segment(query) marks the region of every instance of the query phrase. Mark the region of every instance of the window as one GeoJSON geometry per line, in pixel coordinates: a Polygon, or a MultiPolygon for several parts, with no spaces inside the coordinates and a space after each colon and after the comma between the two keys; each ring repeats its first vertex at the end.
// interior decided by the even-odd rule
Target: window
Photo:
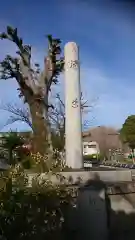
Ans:
{"type": "Polygon", "coordinates": [[[96,148],[96,145],[88,145],[88,148],[96,148]]]}

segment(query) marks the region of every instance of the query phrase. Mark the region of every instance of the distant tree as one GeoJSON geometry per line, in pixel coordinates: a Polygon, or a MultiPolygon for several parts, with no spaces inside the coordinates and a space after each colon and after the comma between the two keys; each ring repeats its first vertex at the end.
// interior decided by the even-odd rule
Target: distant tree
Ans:
{"type": "Polygon", "coordinates": [[[122,140],[124,143],[128,143],[128,146],[131,148],[132,152],[134,151],[135,147],[135,115],[130,115],[132,116],[128,116],[128,117],[125,121],[120,131],[120,135],[122,140]]]}

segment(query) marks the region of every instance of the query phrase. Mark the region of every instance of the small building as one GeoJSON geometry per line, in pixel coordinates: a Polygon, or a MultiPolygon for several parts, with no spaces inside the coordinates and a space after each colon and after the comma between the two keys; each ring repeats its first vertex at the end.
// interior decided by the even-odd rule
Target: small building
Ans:
{"type": "Polygon", "coordinates": [[[93,141],[88,141],[90,142],[83,142],[83,154],[84,156],[89,155],[94,155],[92,154],[97,155],[100,153],[99,147],[99,144],[97,142],[93,141]]]}

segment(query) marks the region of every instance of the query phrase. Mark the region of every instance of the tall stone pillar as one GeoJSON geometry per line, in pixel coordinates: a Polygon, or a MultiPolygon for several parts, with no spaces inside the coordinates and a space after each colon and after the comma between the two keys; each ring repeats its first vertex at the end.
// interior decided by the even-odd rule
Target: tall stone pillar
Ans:
{"type": "Polygon", "coordinates": [[[65,143],[66,151],[66,162],[67,166],[74,168],[82,168],[83,164],[82,157],[82,131],[81,110],[81,104],[80,100],[81,96],[80,85],[80,74],[79,57],[79,53],[78,46],[73,42],[68,42],[65,46],[64,52],[65,58],[65,131],[66,145],[65,143]]]}

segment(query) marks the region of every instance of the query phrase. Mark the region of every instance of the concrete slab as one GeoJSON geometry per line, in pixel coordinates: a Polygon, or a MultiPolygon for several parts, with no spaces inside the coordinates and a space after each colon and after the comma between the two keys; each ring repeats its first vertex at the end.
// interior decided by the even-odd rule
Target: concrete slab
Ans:
{"type": "MultiPolygon", "coordinates": [[[[116,171],[112,170],[114,171],[93,171],[75,172],[64,172],[56,173],[54,176],[50,175],[50,178],[49,178],[53,183],[58,184],[63,182],[63,181],[67,184],[71,184],[84,183],[88,180],[97,178],[105,182],[117,182],[132,181],[132,175],[130,170],[126,170],[116,171]]],[[[32,174],[28,174],[28,185],[30,186],[32,182],[32,179],[37,175],[34,173],[32,174]]],[[[40,175],[39,180],[39,181],[43,179],[48,179],[48,175],[44,173],[40,175]]]]}

